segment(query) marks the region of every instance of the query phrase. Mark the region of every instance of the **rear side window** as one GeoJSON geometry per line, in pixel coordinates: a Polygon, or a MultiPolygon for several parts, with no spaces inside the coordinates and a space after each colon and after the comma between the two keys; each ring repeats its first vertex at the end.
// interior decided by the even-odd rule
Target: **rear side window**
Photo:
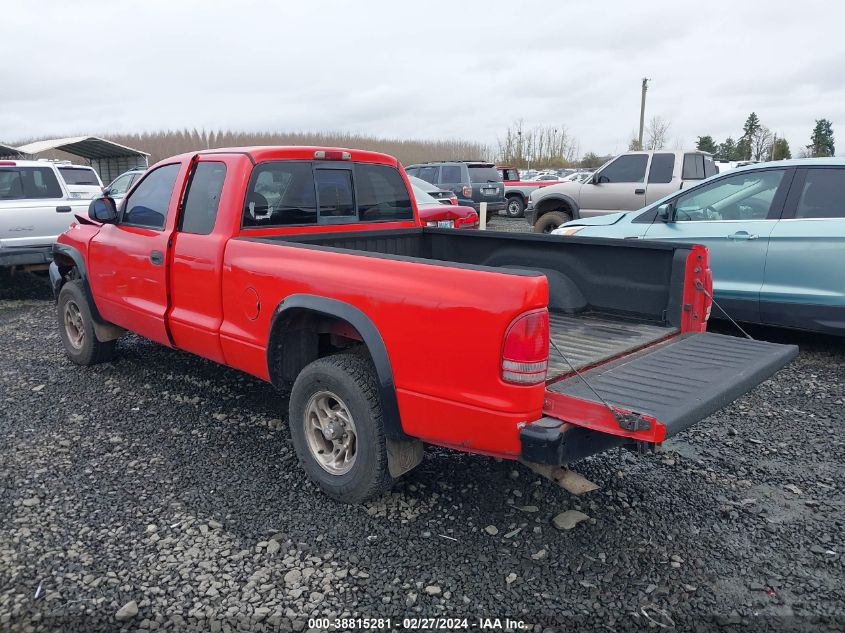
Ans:
{"type": "Polygon", "coordinates": [[[648,158],[647,154],[630,154],[620,156],[601,171],[599,175],[602,183],[642,183],[645,179],[645,174],[648,158]]]}
{"type": "Polygon", "coordinates": [[[461,166],[457,165],[445,165],[441,167],[441,173],[440,182],[447,184],[459,184],[463,182],[461,166]]]}
{"type": "Polygon", "coordinates": [[[493,167],[469,166],[468,168],[471,183],[501,182],[502,178],[498,170],[493,167]]]}
{"type": "Polygon", "coordinates": [[[718,167],[716,165],[712,157],[713,156],[704,156],[704,170],[705,178],[708,178],[719,173],[718,167]]]}
{"type": "Polygon", "coordinates": [[[517,170],[513,169],[502,169],[501,172],[503,180],[508,181],[519,181],[519,176],[517,170]]]}
{"type": "Polygon", "coordinates": [[[52,169],[45,167],[0,167],[0,200],[31,199],[54,199],[63,197],[62,189],[52,169]]]}
{"type": "Polygon", "coordinates": [[[160,167],[151,172],[143,179],[126,200],[122,219],[122,223],[156,229],[163,229],[176,178],[181,167],[178,163],[160,167]]]}
{"type": "Polygon", "coordinates": [[[650,183],[664,184],[671,182],[674,168],[675,155],[668,153],[663,153],[659,154],[654,154],[652,158],[648,181],[650,183]]]}
{"type": "Polygon", "coordinates": [[[196,166],[191,179],[180,221],[180,231],[187,233],[205,235],[210,234],[214,227],[226,173],[226,164],[219,162],[200,162],[196,166]]]}
{"type": "Polygon", "coordinates": [[[684,157],[682,180],[696,180],[705,178],[704,157],[702,154],[686,154],[684,157]]]}
{"type": "Polygon", "coordinates": [[[797,205],[795,218],[845,218],[845,169],[808,169],[806,175],[802,192],[797,205]]]}
{"type": "Polygon", "coordinates": [[[366,222],[392,220],[408,220],[413,219],[413,209],[409,193],[404,180],[396,169],[386,165],[362,164],[356,164],[355,173],[357,198],[360,220],[366,222]]]}
{"type": "Polygon", "coordinates": [[[431,183],[436,185],[437,181],[438,167],[427,166],[419,168],[419,172],[418,177],[431,183]]]}
{"type": "Polygon", "coordinates": [[[87,185],[100,186],[99,180],[93,169],[87,168],[59,167],[58,169],[66,184],[71,185],[87,185]]]}

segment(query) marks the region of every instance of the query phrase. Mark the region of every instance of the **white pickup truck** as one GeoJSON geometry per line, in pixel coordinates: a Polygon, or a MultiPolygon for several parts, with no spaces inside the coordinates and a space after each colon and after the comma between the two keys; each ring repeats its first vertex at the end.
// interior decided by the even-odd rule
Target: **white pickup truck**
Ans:
{"type": "Polygon", "coordinates": [[[695,150],[656,150],[652,151],[632,151],[619,155],[595,171],[591,177],[582,182],[563,182],[532,191],[524,215],[537,233],[548,233],[570,220],[616,212],[636,210],[684,187],[685,183],[696,182],[719,173],[710,154],[695,150]]]}
{"type": "Polygon", "coordinates": [[[75,219],[74,213],[86,214],[90,200],[80,198],[78,193],[70,191],[56,164],[44,161],[0,160],[0,267],[23,266],[35,268],[46,267],[52,260],[52,245],[60,234],[64,232],[75,219]]]}

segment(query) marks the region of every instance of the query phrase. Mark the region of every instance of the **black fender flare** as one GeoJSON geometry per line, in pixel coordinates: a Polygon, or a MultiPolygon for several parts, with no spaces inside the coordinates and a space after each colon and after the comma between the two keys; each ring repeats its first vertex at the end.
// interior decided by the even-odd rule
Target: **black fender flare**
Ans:
{"type": "Polygon", "coordinates": [[[272,317],[268,340],[267,353],[268,371],[272,374],[273,360],[270,355],[273,351],[273,346],[269,344],[269,339],[276,330],[277,325],[291,310],[301,309],[340,319],[347,322],[358,331],[368,349],[377,373],[385,434],[388,438],[399,440],[409,439],[402,428],[391,363],[383,338],[375,325],[367,315],[358,308],[346,302],[317,295],[302,293],[288,296],[277,306],[272,317]]]}
{"type": "Polygon", "coordinates": [[[72,246],[56,242],[52,246],[53,261],[49,267],[49,276],[54,298],[57,302],[60,290],[66,281],[58,266],[68,267],[68,259],[77,270],[80,279],[83,283],[83,288],[90,307],[93,319],[102,325],[108,324],[100,314],[95,302],[90,288],[85,260],[79,250],[72,246]]]}
{"type": "MultiPolygon", "coordinates": [[[[581,218],[580,211],[580,207],[576,200],[567,194],[555,193],[538,201],[533,205],[536,210],[540,205],[545,206],[550,201],[555,201],[565,203],[571,210],[573,220],[581,218]]],[[[535,212],[535,222],[548,211],[544,211],[540,213],[535,212]]]]}

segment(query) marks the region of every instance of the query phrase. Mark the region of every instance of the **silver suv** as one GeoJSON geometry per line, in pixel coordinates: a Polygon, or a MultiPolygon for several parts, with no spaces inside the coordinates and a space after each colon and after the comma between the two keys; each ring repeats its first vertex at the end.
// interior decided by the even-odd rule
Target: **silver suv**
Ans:
{"type": "Polygon", "coordinates": [[[58,235],[64,232],[75,219],[74,213],[86,213],[90,200],[73,197],[55,164],[43,161],[0,160],[0,266],[45,266],[52,261],[52,245],[58,235]]]}
{"type": "Polygon", "coordinates": [[[582,182],[571,181],[548,186],[532,192],[524,215],[536,232],[549,233],[564,223],[572,220],[615,212],[639,209],[683,187],[685,182],[698,181],[716,174],[718,170],[710,154],[698,151],[676,151],[657,150],[653,151],[631,151],[616,157],[595,171],[591,177],[582,182]]]}

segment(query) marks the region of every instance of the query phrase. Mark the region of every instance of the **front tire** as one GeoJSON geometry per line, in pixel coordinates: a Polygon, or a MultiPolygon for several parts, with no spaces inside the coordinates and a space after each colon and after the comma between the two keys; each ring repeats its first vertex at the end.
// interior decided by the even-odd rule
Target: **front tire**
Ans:
{"type": "Polygon", "coordinates": [[[305,367],[295,381],[290,397],[289,422],[294,446],[299,462],[310,479],[332,498],[345,503],[356,504],[379,496],[389,489],[393,481],[388,472],[387,452],[382,420],[382,411],[375,371],[369,358],[351,354],[339,354],[316,360],[305,367]]]}
{"type": "Polygon", "coordinates": [[[524,215],[525,204],[521,196],[515,195],[507,198],[506,213],[508,217],[515,218],[523,217],[524,215]]]}
{"type": "Polygon", "coordinates": [[[570,221],[572,218],[566,213],[559,211],[554,211],[542,215],[536,222],[534,226],[534,232],[548,234],[563,224],[570,221]]]}
{"type": "Polygon", "coordinates": [[[96,336],[91,308],[81,280],[74,280],[66,283],[60,291],[57,304],[57,313],[59,330],[66,354],[70,360],[79,365],[88,366],[112,360],[115,354],[116,340],[105,342],[99,341],[96,336]]]}

